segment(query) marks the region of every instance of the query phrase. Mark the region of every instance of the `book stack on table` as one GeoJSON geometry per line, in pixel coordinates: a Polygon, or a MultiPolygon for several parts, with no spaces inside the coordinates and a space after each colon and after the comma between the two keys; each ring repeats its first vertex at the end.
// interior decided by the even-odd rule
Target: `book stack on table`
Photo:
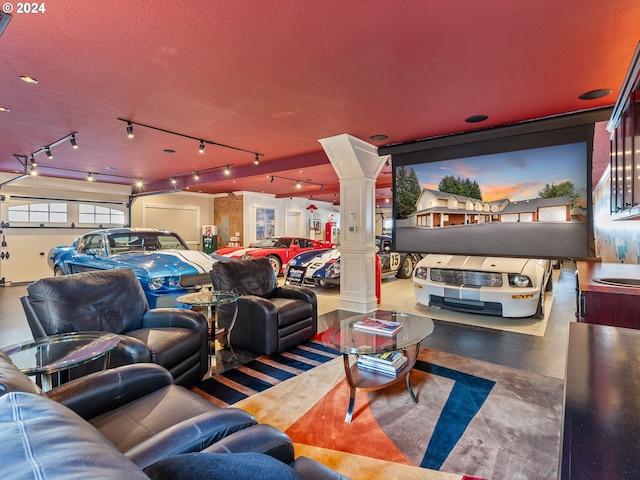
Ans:
{"type": "Polygon", "coordinates": [[[364,369],[374,371],[388,375],[395,376],[400,369],[407,363],[407,357],[398,351],[391,351],[378,354],[366,355],[360,355],[357,361],[358,367],[364,369]]]}

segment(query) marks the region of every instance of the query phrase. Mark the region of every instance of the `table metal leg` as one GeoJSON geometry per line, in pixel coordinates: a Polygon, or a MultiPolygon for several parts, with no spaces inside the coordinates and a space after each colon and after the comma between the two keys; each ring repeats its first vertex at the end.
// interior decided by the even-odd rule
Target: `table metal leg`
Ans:
{"type": "Polygon", "coordinates": [[[347,412],[345,418],[345,422],[350,423],[352,419],[353,412],[355,401],[356,388],[354,384],[351,372],[349,361],[349,354],[343,354],[343,360],[345,371],[347,383],[349,387],[350,393],[350,397],[347,412]]]}

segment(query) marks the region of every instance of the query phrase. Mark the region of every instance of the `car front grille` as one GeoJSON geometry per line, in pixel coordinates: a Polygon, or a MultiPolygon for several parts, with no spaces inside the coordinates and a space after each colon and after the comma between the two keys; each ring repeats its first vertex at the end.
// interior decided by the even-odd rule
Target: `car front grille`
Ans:
{"type": "Polygon", "coordinates": [[[438,282],[443,282],[449,285],[472,287],[500,287],[503,285],[502,274],[490,272],[472,271],[449,269],[438,269],[432,268],[430,271],[430,280],[438,282]]]}

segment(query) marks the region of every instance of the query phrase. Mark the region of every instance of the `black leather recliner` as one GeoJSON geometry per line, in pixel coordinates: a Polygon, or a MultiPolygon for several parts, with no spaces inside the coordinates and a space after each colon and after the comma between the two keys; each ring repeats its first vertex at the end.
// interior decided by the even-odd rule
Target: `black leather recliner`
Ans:
{"type": "MultiPolygon", "coordinates": [[[[294,458],[293,444],[286,435],[270,425],[258,424],[253,416],[237,408],[219,408],[189,390],[173,384],[171,375],[163,368],[154,364],[135,364],[87,375],[55,388],[45,394],[25,375],[15,367],[8,356],[0,350],[0,445],[0,463],[3,475],[11,479],[40,478],[69,480],[91,478],[161,479],[172,478],[189,479],[189,475],[232,478],[219,470],[226,466],[228,471],[237,466],[233,454],[243,452],[269,456],[291,466],[305,480],[346,479],[337,472],[316,461],[303,457],[294,458]],[[186,469],[173,476],[169,474],[185,463],[180,460],[186,456],[191,456],[186,469]],[[209,471],[190,471],[195,461],[199,467],[209,471]]],[[[280,478],[265,471],[261,471],[259,478],[280,478]]],[[[251,459],[270,464],[252,454],[251,459]]]]}
{"type": "MultiPolygon", "coordinates": [[[[134,363],[149,362],[158,364],[169,370],[177,384],[191,386],[199,382],[208,371],[208,328],[206,318],[198,312],[179,308],[163,308],[149,309],[142,286],[131,269],[117,269],[113,270],[89,272],[41,279],[27,286],[27,293],[21,300],[34,339],[62,333],[90,331],[102,331],[118,334],[121,340],[118,348],[110,354],[110,367],[134,363]]],[[[80,367],[85,373],[90,370],[80,367]]]]}
{"type": "Polygon", "coordinates": [[[289,286],[279,287],[276,275],[268,259],[261,257],[252,259],[226,260],[215,262],[210,273],[214,290],[234,291],[241,295],[236,304],[228,304],[217,307],[216,314],[219,327],[229,328],[237,309],[237,319],[230,332],[229,341],[232,347],[246,350],[265,355],[280,353],[311,339],[317,332],[317,299],[315,293],[307,287],[289,286]]]}

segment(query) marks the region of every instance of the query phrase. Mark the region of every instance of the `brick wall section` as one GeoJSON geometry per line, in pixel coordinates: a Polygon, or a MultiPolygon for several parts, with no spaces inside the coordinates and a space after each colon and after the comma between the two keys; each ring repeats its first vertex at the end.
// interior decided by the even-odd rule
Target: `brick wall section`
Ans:
{"type": "MultiPolygon", "coordinates": [[[[223,216],[228,216],[228,224],[229,236],[234,236],[236,232],[240,232],[240,245],[244,245],[243,218],[243,196],[231,193],[225,197],[214,197],[214,225],[222,226],[222,220],[223,216]]],[[[218,244],[216,248],[221,248],[226,246],[223,242],[220,235],[217,236],[218,244]]]]}

